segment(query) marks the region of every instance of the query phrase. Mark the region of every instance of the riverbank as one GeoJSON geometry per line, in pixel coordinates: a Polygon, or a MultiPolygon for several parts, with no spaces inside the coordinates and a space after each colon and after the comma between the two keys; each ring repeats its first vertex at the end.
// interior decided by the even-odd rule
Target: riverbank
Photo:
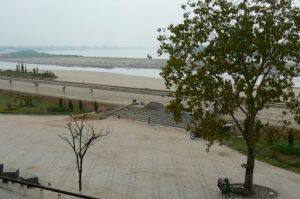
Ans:
{"type": "Polygon", "coordinates": [[[126,68],[135,68],[156,69],[160,69],[166,64],[166,60],[162,59],[154,59],[132,58],[123,58],[101,57],[95,57],[73,56],[43,56],[37,57],[33,56],[33,57],[4,56],[0,56],[0,61],[9,62],[13,62],[18,63],[16,62],[22,61],[25,63],[44,65],[50,65],[69,66],[88,67],[111,68],[117,67],[126,68]]]}
{"type": "Polygon", "coordinates": [[[135,88],[144,88],[162,90],[166,90],[166,85],[165,87],[164,79],[160,78],[143,77],[139,76],[127,75],[121,74],[96,72],[82,71],[69,71],[57,70],[53,70],[53,71],[58,77],[56,80],[62,81],[75,82],[95,84],[98,84],[114,86],[121,86],[135,88]]]}

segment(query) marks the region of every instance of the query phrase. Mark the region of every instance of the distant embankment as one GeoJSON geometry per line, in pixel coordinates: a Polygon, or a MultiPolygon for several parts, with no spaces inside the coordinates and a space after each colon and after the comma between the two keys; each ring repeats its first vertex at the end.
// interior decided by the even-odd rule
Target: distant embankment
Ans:
{"type": "Polygon", "coordinates": [[[31,56],[0,56],[0,61],[11,62],[15,62],[22,61],[26,63],[45,65],[73,66],[86,67],[115,68],[113,67],[134,68],[160,69],[166,64],[166,60],[160,59],[153,59],[131,58],[121,58],[99,57],[94,57],[72,56],[64,56],[58,55],[60,56],[37,56],[39,57],[34,56],[30,57],[31,56]]]}

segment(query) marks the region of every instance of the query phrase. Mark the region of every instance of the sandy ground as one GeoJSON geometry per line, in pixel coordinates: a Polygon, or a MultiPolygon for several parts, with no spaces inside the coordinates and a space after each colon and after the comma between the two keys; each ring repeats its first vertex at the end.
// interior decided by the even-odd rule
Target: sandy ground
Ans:
{"type": "Polygon", "coordinates": [[[118,86],[123,86],[137,88],[148,88],[162,90],[166,90],[165,83],[164,85],[164,80],[161,78],[139,77],[141,76],[126,75],[109,73],[94,72],[78,71],[69,71],[55,70],[57,71],[52,71],[58,76],[57,80],[75,82],[83,82],[87,83],[100,84],[118,86]]]}
{"type": "Polygon", "coordinates": [[[167,60],[161,59],[154,59],[132,58],[122,58],[100,57],[86,57],[66,56],[62,56],[40,57],[22,57],[18,58],[10,57],[0,57],[1,61],[13,62],[24,61],[24,63],[39,64],[55,65],[66,66],[74,66],[91,67],[95,67],[110,68],[114,67],[137,68],[147,68],[158,69],[162,68],[165,64],[167,60]]]}
{"type": "MultiPolygon", "coordinates": [[[[243,182],[244,170],[240,165],[245,162],[246,157],[226,147],[215,145],[209,153],[205,153],[205,140],[191,140],[185,131],[170,128],[155,126],[124,120],[110,118],[102,121],[93,121],[96,128],[108,128],[112,130],[111,134],[92,147],[86,158],[83,176],[83,193],[109,199],[145,198],[160,199],[177,199],[222,198],[216,187],[217,178],[221,176],[230,176],[233,182],[243,182]]],[[[77,177],[72,150],[56,135],[68,133],[64,126],[68,119],[63,116],[22,116],[0,115],[0,154],[1,160],[5,165],[20,169],[21,174],[33,174],[38,175],[42,184],[47,184],[51,181],[51,186],[73,191],[77,191],[77,177]]],[[[300,175],[257,161],[255,169],[254,183],[270,187],[279,192],[280,198],[293,199],[299,198],[300,192],[300,175]]],[[[37,191],[32,190],[28,193],[31,197],[41,194],[37,191]]],[[[57,198],[48,192],[44,192],[44,198],[57,198]]],[[[22,192],[22,188],[17,190],[22,192]]]]}

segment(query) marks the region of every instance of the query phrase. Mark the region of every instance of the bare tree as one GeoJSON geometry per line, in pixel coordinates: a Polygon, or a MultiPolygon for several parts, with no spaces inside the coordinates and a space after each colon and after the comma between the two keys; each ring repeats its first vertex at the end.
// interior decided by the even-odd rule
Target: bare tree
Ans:
{"type": "Polygon", "coordinates": [[[9,79],[10,91],[12,94],[12,79],[9,79]]]}
{"type": "Polygon", "coordinates": [[[62,89],[64,96],[63,101],[65,101],[65,97],[66,87],[67,86],[63,85],[62,89]]]}
{"type": "Polygon", "coordinates": [[[71,117],[73,121],[73,123],[69,122],[66,126],[66,129],[68,129],[70,134],[67,136],[58,135],[59,137],[69,145],[70,145],[75,155],[76,159],[76,165],[78,173],[79,192],[80,191],[82,190],[82,181],[83,161],[85,156],[89,148],[90,147],[94,145],[101,137],[108,135],[111,132],[108,130],[104,131],[102,128],[99,133],[96,133],[96,131],[93,125],[94,124],[87,124],[85,121],[86,115],[85,113],[79,122],[75,117],[71,115],[71,117]]]}
{"type": "Polygon", "coordinates": [[[94,99],[94,92],[93,88],[90,88],[90,93],[92,98],[92,102],[94,99]]]}
{"type": "Polygon", "coordinates": [[[33,82],[34,86],[35,86],[36,96],[38,95],[38,91],[39,83],[37,82],[33,82]]]}

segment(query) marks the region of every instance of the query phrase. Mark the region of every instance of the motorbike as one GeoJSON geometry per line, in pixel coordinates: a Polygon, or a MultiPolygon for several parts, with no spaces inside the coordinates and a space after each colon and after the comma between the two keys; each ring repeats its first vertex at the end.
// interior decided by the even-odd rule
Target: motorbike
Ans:
{"type": "Polygon", "coordinates": [[[200,133],[194,130],[193,129],[190,133],[190,136],[191,140],[195,140],[196,138],[200,138],[201,137],[200,133]]]}
{"type": "Polygon", "coordinates": [[[221,191],[222,195],[225,195],[225,198],[228,199],[234,199],[233,188],[233,187],[229,179],[227,178],[220,178],[218,179],[217,188],[221,191]]]}
{"type": "MultiPolygon", "coordinates": [[[[197,128],[193,129],[190,132],[190,136],[191,140],[195,140],[196,138],[200,138],[202,137],[201,133],[201,129],[197,128]]],[[[223,131],[227,133],[229,135],[231,135],[233,130],[232,131],[233,127],[233,124],[225,124],[223,127],[223,131]]]]}

